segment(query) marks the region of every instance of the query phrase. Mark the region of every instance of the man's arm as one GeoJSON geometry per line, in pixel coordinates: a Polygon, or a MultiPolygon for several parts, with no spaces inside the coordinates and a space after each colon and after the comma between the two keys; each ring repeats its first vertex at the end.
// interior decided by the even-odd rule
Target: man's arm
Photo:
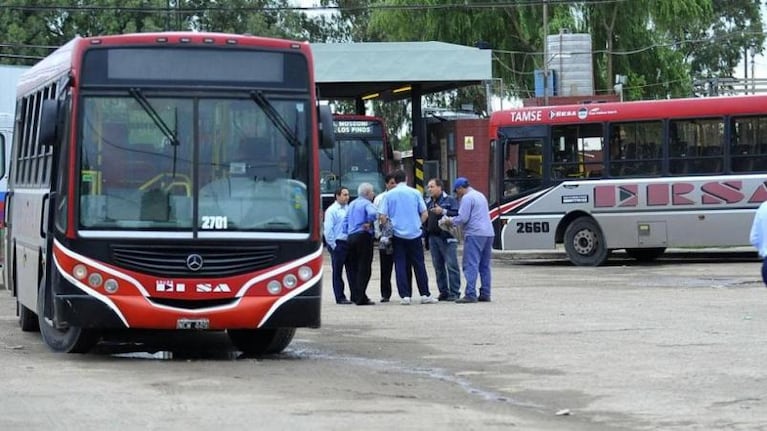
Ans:
{"type": "Polygon", "coordinates": [[[335,235],[334,231],[335,221],[336,217],[334,211],[326,211],[324,222],[323,231],[326,242],[332,251],[335,247],[335,235]]]}
{"type": "Polygon", "coordinates": [[[451,196],[447,196],[446,201],[447,205],[442,207],[445,211],[445,215],[449,217],[454,217],[458,215],[458,211],[459,207],[457,200],[451,196]]]}
{"type": "Polygon", "coordinates": [[[752,225],[750,233],[750,242],[757,250],[761,255],[761,251],[763,240],[763,228],[764,230],[763,213],[759,210],[757,210],[752,225]]]}

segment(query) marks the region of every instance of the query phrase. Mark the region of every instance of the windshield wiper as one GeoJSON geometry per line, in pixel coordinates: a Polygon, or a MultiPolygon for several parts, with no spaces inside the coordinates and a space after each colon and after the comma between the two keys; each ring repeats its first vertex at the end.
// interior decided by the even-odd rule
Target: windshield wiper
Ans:
{"type": "MultiPolygon", "coordinates": [[[[176,131],[171,129],[157,112],[139,88],[132,88],[128,90],[130,94],[145,111],[150,118],[169,141],[173,147],[174,153],[173,158],[172,177],[175,178],[176,170],[177,150],[180,143],[176,131]]],[[[176,110],[175,126],[178,124],[177,112],[176,110]]]]}
{"type": "Polygon", "coordinates": [[[251,99],[264,111],[266,115],[293,147],[301,147],[301,143],[297,136],[293,133],[285,120],[281,115],[268,100],[261,91],[256,90],[250,92],[251,99]]]}
{"type": "Polygon", "coordinates": [[[180,143],[174,131],[167,125],[148,100],[139,88],[132,88],[128,91],[134,99],[135,99],[165,136],[170,142],[170,144],[176,146],[180,144],[180,143]]]}

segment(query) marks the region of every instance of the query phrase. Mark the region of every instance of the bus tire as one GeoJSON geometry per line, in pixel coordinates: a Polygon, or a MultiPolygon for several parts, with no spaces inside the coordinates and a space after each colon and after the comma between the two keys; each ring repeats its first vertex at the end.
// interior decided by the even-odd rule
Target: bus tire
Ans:
{"type": "Polygon", "coordinates": [[[55,327],[53,321],[45,316],[46,301],[50,301],[46,296],[46,290],[47,290],[45,277],[43,277],[40,283],[38,294],[37,309],[38,323],[42,337],[46,345],[52,350],[56,352],[67,353],[86,353],[92,349],[100,339],[99,333],[94,330],[71,326],[64,329],[55,327]]]}
{"type": "Polygon", "coordinates": [[[233,345],[247,356],[267,355],[280,353],[289,345],[293,338],[296,331],[296,328],[279,328],[275,329],[239,329],[235,330],[231,329],[227,331],[229,337],[233,345]]]}
{"type": "Polygon", "coordinates": [[[664,247],[660,247],[656,248],[629,248],[625,249],[627,255],[632,258],[640,262],[650,262],[655,260],[659,257],[665,252],[666,248],[664,247]]]}
{"type": "Polygon", "coordinates": [[[19,323],[20,327],[23,332],[35,332],[39,331],[39,325],[38,318],[37,314],[28,308],[17,301],[17,305],[19,316],[19,323]]]}
{"type": "Polygon", "coordinates": [[[609,251],[606,247],[603,234],[594,219],[590,217],[579,217],[567,226],[564,235],[564,244],[567,255],[570,261],[577,266],[598,266],[604,263],[609,255],[609,251]]]}

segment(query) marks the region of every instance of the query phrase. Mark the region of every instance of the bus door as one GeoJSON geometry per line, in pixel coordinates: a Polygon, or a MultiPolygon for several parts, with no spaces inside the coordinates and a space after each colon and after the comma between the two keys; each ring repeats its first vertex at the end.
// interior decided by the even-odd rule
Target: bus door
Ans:
{"type": "Polygon", "coordinates": [[[544,144],[548,136],[548,128],[544,126],[534,126],[532,127],[521,127],[501,129],[499,133],[499,146],[498,151],[502,163],[501,170],[502,185],[499,189],[500,195],[498,201],[504,202],[529,193],[540,188],[543,184],[545,166],[544,159],[546,155],[544,144]]]}
{"type": "Polygon", "coordinates": [[[507,203],[541,188],[545,185],[544,181],[548,156],[544,149],[544,145],[548,137],[548,126],[528,126],[526,127],[509,127],[499,129],[498,136],[491,144],[493,155],[491,163],[490,193],[491,213],[495,213],[498,217],[493,217],[493,222],[496,233],[495,237],[494,248],[501,248],[500,235],[503,225],[501,218],[507,203]]]}

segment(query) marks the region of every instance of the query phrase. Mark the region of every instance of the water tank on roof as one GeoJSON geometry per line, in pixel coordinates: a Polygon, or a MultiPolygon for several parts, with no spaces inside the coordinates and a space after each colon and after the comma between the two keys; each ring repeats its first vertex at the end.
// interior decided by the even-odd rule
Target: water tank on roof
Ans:
{"type": "Polygon", "coordinates": [[[553,70],[549,70],[548,76],[544,77],[544,72],[540,69],[536,69],[534,72],[534,81],[535,97],[554,96],[558,96],[557,89],[558,91],[557,80],[557,73],[553,70]],[[544,94],[544,85],[546,89],[544,94]]]}
{"type": "Polygon", "coordinates": [[[558,35],[548,35],[546,39],[549,69],[556,71],[558,87],[556,93],[560,96],[594,96],[594,88],[592,54],[592,43],[590,34],[572,33],[562,29],[558,35]]]}

